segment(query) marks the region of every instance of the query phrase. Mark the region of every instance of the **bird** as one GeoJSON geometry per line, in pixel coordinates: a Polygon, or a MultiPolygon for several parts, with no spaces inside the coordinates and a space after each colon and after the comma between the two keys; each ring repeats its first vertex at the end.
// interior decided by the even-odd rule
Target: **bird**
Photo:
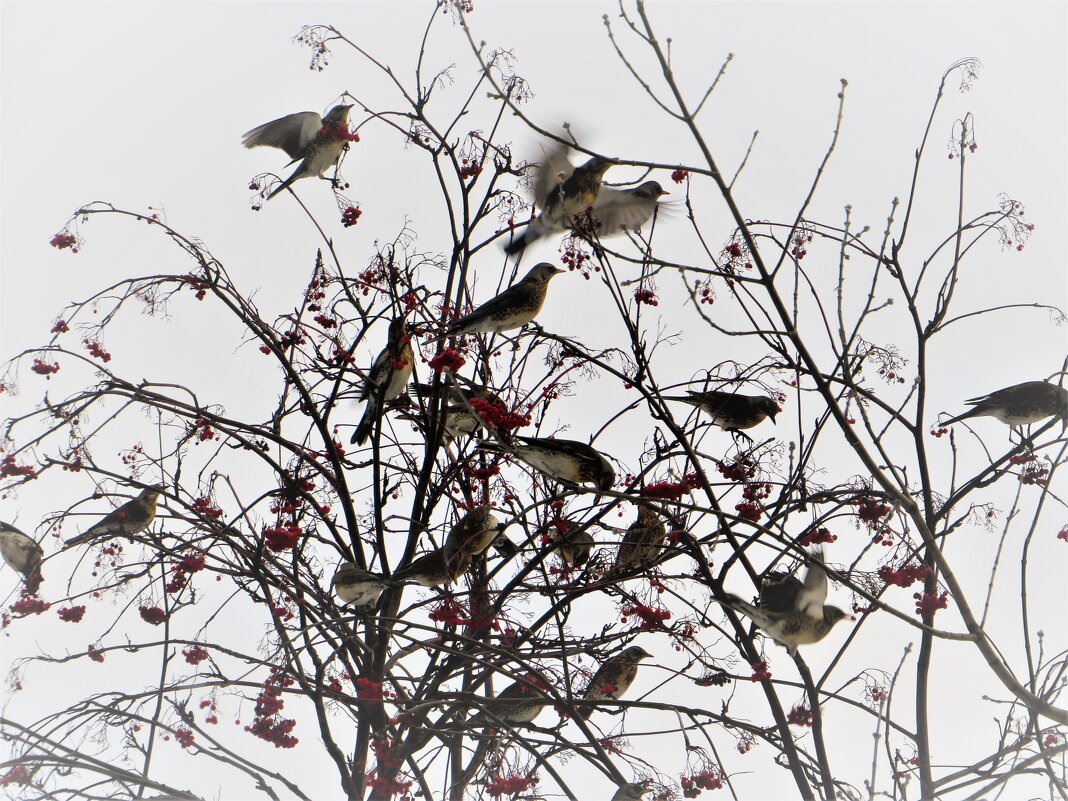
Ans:
{"type": "Polygon", "coordinates": [[[554,550],[566,566],[573,567],[582,567],[589,560],[595,541],[592,536],[585,527],[569,527],[566,532],[558,536],[554,543],[554,550]]]}
{"type": "Polygon", "coordinates": [[[754,396],[716,390],[704,391],[696,391],[688,390],[688,396],[666,396],[665,399],[689,404],[699,408],[711,416],[713,424],[729,432],[742,434],[741,430],[752,428],[768,418],[774,423],[779,410],[777,402],[770,397],[760,395],[754,396]]]}
{"type": "MultiPolygon", "coordinates": [[[[444,424],[446,432],[454,439],[462,435],[473,435],[486,426],[478,410],[471,406],[472,401],[483,401],[504,408],[504,404],[497,395],[487,388],[467,388],[452,384],[446,390],[441,386],[446,393],[443,405],[446,414],[444,424]]],[[[433,385],[424,383],[413,383],[409,389],[409,395],[415,400],[422,399],[429,401],[434,395],[433,385]]]]}
{"type": "Polygon", "coordinates": [[[585,228],[590,223],[597,224],[595,215],[589,222],[582,219],[583,212],[591,209],[591,216],[601,188],[603,175],[615,160],[594,156],[578,167],[572,167],[567,156],[568,148],[555,145],[547,151],[545,160],[539,165],[534,175],[534,201],[542,212],[529,223],[524,231],[505,246],[505,252],[510,255],[522,252],[528,245],[545,236],[574,227],[585,228]]]}
{"type": "Polygon", "coordinates": [[[667,193],[658,181],[650,180],[629,189],[617,189],[602,185],[593,207],[593,217],[600,225],[597,232],[600,239],[627,231],[637,230],[650,219],[661,204],[659,199],[667,193]]]}
{"type": "Polygon", "coordinates": [[[348,118],[352,105],[341,104],[333,107],[323,119],[317,112],[306,111],[287,115],[252,129],[243,135],[242,144],[247,148],[262,146],[278,147],[286,152],[292,160],[290,164],[301,161],[296,170],[266,197],[268,201],[297,180],[315,175],[321,178],[330,167],[336,164],[348,142],[356,138],[348,129],[348,118]]]}
{"type": "Polygon", "coordinates": [[[109,535],[132,535],[147,529],[155,519],[157,508],[157,501],[162,492],[161,487],[149,487],[142,490],[138,496],[120,506],[84,532],[66,541],[66,545],[77,545],[96,538],[109,535]]]}
{"type": "Polygon", "coordinates": [[[410,563],[393,574],[390,578],[394,581],[419,584],[428,587],[435,587],[458,580],[468,568],[472,558],[470,554],[465,555],[461,550],[451,557],[447,556],[444,546],[417,557],[410,563]]]}
{"type": "Polygon", "coordinates": [[[662,519],[649,504],[642,503],[638,505],[638,517],[628,529],[620,545],[614,567],[612,572],[617,574],[630,572],[650,567],[660,554],[666,533],[666,527],[662,519]]]}
{"type": "Polygon", "coordinates": [[[365,411],[350,440],[350,444],[363,445],[372,431],[383,404],[396,398],[403,393],[412,374],[415,359],[405,315],[401,315],[390,321],[386,345],[376,358],[367,374],[357,400],[367,400],[365,411]]]}
{"type": "Polygon", "coordinates": [[[648,793],[650,788],[644,783],[627,783],[619,786],[612,798],[611,801],[641,801],[645,794],[648,793]]]}
{"type": "Polygon", "coordinates": [[[6,564],[23,576],[27,594],[35,595],[43,578],[40,569],[44,554],[43,550],[37,542],[15,527],[0,520],[0,554],[6,564]]]}
{"type": "Polygon", "coordinates": [[[1053,415],[1068,423],[1068,389],[1043,381],[1029,381],[998,390],[966,401],[973,408],[942,423],[946,426],[974,417],[989,416],[1013,428],[1034,424],[1053,415]]]}
{"type": "Polygon", "coordinates": [[[481,711],[467,721],[468,725],[479,727],[498,726],[502,724],[531,724],[551,701],[546,692],[548,685],[544,679],[533,673],[527,673],[521,679],[514,682],[491,699],[487,699],[481,711]]]}
{"type": "Polygon", "coordinates": [[[835,606],[825,605],[828,588],[828,576],[819,563],[823,561],[822,549],[812,549],[813,560],[808,566],[803,581],[793,575],[775,571],[765,576],[762,582],[757,607],[734,595],[727,594],[728,606],[749,618],[766,634],[784,647],[791,656],[796,655],[799,646],[817,642],[824,638],[839,621],[848,618],[855,621],[854,616],[835,606]]]}
{"type": "Polygon", "coordinates": [[[510,444],[484,442],[479,445],[480,449],[512,455],[551,478],[576,484],[592,483],[601,491],[608,491],[615,482],[615,473],[611,464],[605,456],[586,443],[572,440],[555,438],[533,438],[516,436],[510,444]]]}
{"type": "Polygon", "coordinates": [[[445,560],[452,562],[469,562],[472,557],[483,553],[494,541],[503,536],[504,527],[493,513],[489,504],[484,504],[472,510],[462,517],[450,531],[443,547],[445,560]]]}
{"type": "MultiPolygon", "coordinates": [[[[640,646],[630,646],[621,653],[606,660],[598,669],[584,691],[583,699],[588,701],[617,700],[623,695],[635,679],[640,662],[652,655],[640,646]]],[[[585,706],[577,711],[579,715],[584,721],[590,717],[595,707],[585,706]]]]}
{"type": "Polygon", "coordinates": [[[427,341],[432,343],[450,337],[474,333],[491,333],[517,329],[533,321],[544,304],[549,281],[563,271],[546,262],[541,262],[529,270],[522,279],[465,315],[451,322],[442,334],[427,341]]]}
{"type": "Polygon", "coordinates": [[[331,581],[331,588],[343,604],[352,604],[358,607],[367,608],[373,606],[385,590],[399,584],[383,576],[366,570],[350,562],[344,562],[339,567],[331,581]]]}

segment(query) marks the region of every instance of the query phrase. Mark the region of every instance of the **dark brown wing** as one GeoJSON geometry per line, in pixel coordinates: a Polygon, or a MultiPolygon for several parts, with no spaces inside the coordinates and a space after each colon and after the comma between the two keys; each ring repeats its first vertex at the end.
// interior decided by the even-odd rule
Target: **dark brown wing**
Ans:
{"type": "Polygon", "coordinates": [[[775,615],[784,615],[796,611],[798,601],[804,588],[803,584],[796,576],[778,572],[774,572],[766,575],[763,580],[759,598],[759,608],[766,612],[775,615]]]}

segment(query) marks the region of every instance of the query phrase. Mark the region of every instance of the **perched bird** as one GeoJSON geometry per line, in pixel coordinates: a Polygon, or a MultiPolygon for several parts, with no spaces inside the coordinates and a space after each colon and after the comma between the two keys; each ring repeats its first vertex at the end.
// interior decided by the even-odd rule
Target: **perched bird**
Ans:
{"type": "Polygon", "coordinates": [[[338,569],[331,580],[331,588],[343,604],[352,604],[358,607],[372,607],[384,591],[388,588],[398,584],[381,575],[370,572],[350,562],[344,562],[338,569]]]}
{"type": "Polygon", "coordinates": [[[446,555],[445,547],[441,547],[417,557],[410,564],[394,573],[390,578],[399,582],[414,583],[429,587],[435,587],[458,580],[468,568],[472,558],[470,554],[465,555],[462,551],[456,553],[451,558],[446,555]]]}
{"type": "Polygon", "coordinates": [[[593,208],[593,217],[601,226],[596,230],[600,239],[623,232],[636,230],[649,220],[660,205],[659,199],[667,193],[658,181],[649,180],[636,187],[621,190],[602,185],[593,208]]]}
{"type": "Polygon", "coordinates": [[[714,424],[727,431],[740,434],[742,429],[749,429],[770,417],[773,423],[779,410],[778,405],[774,399],[766,396],[753,396],[722,391],[688,391],[687,397],[675,396],[665,396],[667,400],[677,401],[696,406],[709,414],[714,424]]]}
{"type": "Polygon", "coordinates": [[[104,518],[81,534],[65,541],[67,545],[77,545],[87,541],[112,535],[132,535],[147,529],[155,519],[158,499],[162,492],[161,487],[151,487],[142,490],[139,495],[108,514],[104,518]]]}
{"type": "Polygon", "coordinates": [[[554,543],[554,550],[568,567],[582,567],[588,561],[595,543],[594,539],[585,527],[572,527],[558,537],[554,543]]]}
{"type": "MultiPolygon", "coordinates": [[[[496,405],[504,410],[504,404],[497,395],[487,388],[467,388],[452,384],[446,390],[442,384],[442,389],[447,392],[443,405],[445,409],[445,428],[450,437],[456,438],[462,435],[473,435],[485,426],[483,420],[477,409],[471,406],[471,401],[482,401],[496,405]]],[[[424,383],[413,383],[409,389],[409,395],[415,400],[422,399],[428,402],[433,396],[433,385],[424,383]]]]}
{"type": "MultiPolygon", "coordinates": [[[[619,654],[602,663],[587,686],[582,698],[587,701],[617,700],[623,695],[635,679],[640,662],[653,655],[639,646],[630,646],[619,654]]],[[[590,717],[595,707],[585,706],[577,711],[579,715],[584,720],[590,717]]]]}
{"type": "Polygon", "coordinates": [[[0,554],[6,564],[24,577],[26,593],[34,595],[43,579],[40,569],[44,554],[40,545],[30,537],[10,524],[0,521],[0,554]]]}
{"type": "Polygon", "coordinates": [[[330,110],[325,118],[314,112],[302,112],[287,115],[259,126],[245,133],[242,138],[242,144],[247,148],[262,146],[278,147],[286,152],[292,160],[289,164],[302,161],[293,173],[268,195],[267,201],[291,185],[294,181],[315,175],[322,179],[325,172],[338,161],[348,141],[353,141],[356,137],[348,131],[348,119],[352,105],[337,105],[330,110]]]}
{"type": "MultiPolygon", "coordinates": [[[[825,605],[828,588],[827,574],[817,562],[813,561],[808,567],[803,581],[792,575],[779,572],[770,573],[763,578],[757,607],[734,595],[728,595],[728,605],[749,618],[770,637],[786,648],[789,654],[796,655],[798,646],[818,642],[826,636],[837,622],[845,618],[856,619],[838,607],[825,605]]],[[[815,548],[811,553],[816,560],[823,562],[823,551],[815,548]]]]}
{"type": "Polygon", "coordinates": [[[650,505],[641,502],[638,506],[638,516],[634,523],[630,526],[621,543],[612,573],[620,574],[649,568],[656,560],[660,554],[666,533],[666,526],[661,518],[650,505]]]}
{"type": "Polygon", "coordinates": [[[940,424],[946,426],[973,417],[990,416],[1013,428],[1034,424],[1053,415],[1068,423],[1068,389],[1043,381],[1030,381],[1008,387],[967,401],[973,408],[940,424]]]}
{"type": "Polygon", "coordinates": [[[566,148],[555,147],[548,152],[544,161],[538,168],[534,176],[535,204],[541,208],[541,213],[527,225],[526,229],[505,247],[505,252],[510,255],[521,252],[526,246],[545,236],[574,227],[582,229],[598,223],[593,210],[601,187],[603,175],[615,161],[595,156],[580,166],[572,168],[568,159],[566,148]],[[583,215],[589,209],[593,220],[584,220],[583,215]]]}
{"type": "Polygon", "coordinates": [[[643,796],[650,791],[645,783],[628,783],[620,786],[612,797],[611,801],[642,801],[643,796]]]}
{"type": "Polygon", "coordinates": [[[427,341],[434,342],[449,337],[473,333],[490,333],[518,329],[532,321],[543,307],[549,281],[563,271],[545,261],[532,267],[523,278],[469,313],[452,322],[442,334],[427,341]]]}
{"type": "Polygon", "coordinates": [[[599,452],[587,444],[577,441],[555,438],[531,438],[516,436],[509,445],[487,442],[478,446],[484,450],[510,454],[551,478],[576,484],[592,483],[601,491],[608,491],[615,482],[615,472],[610,462],[599,452]]]}
{"type": "Polygon", "coordinates": [[[494,541],[503,536],[504,527],[498,518],[492,514],[490,504],[485,504],[476,508],[464,515],[450,531],[443,547],[445,560],[453,562],[469,562],[471,558],[484,552],[494,541]]]}
{"type": "Polygon", "coordinates": [[[350,440],[350,444],[363,445],[372,431],[384,403],[395,399],[403,393],[412,374],[415,358],[405,318],[402,314],[390,322],[386,346],[376,358],[366,377],[357,400],[367,400],[364,413],[350,440]]]}
{"type": "Polygon", "coordinates": [[[486,727],[507,724],[526,724],[534,721],[551,700],[546,694],[548,686],[544,679],[533,673],[528,673],[519,680],[513,683],[500,692],[495,698],[487,700],[481,711],[468,720],[468,725],[486,727]]]}

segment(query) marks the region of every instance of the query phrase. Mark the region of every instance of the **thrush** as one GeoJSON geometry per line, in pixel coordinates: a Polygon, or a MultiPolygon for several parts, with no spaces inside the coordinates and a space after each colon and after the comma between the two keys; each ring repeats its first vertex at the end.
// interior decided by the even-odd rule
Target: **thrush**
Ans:
{"type": "MultiPolygon", "coordinates": [[[[762,582],[757,607],[733,595],[728,595],[729,606],[752,620],[762,631],[787,649],[789,654],[795,655],[799,646],[818,642],[826,636],[836,623],[846,618],[856,619],[838,607],[825,605],[828,588],[827,573],[814,561],[808,566],[803,581],[790,574],[774,572],[765,576],[762,582]]],[[[819,561],[823,560],[822,549],[813,549],[812,556],[819,561]]]]}
{"type": "Polygon", "coordinates": [[[147,529],[155,519],[158,499],[163,492],[158,486],[145,489],[135,498],[120,506],[84,532],[66,541],[66,545],[77,545],[98,538],[114,535],[132,535],[147,529]]]}
{"type": "Polygon", "coordinates": [[[643,783],[628,783],[620,786],[612,797],[611,801],[641,801],[645,794],[649,792],[649,788],[643,783]]]}
{"type": "Polygon", "coordinates": [[[543,307],[549,281],[563,271],[545,261],[532,267],[523,278],[471,312],[452,322],[442,334],[428,341],[435,342],[448,337],[474,333],[490,333],[518,329],[532,321],[543,307]]]}
{"type": "Polygon", "coordinates": [[[390,578],[394,581],[419,584],[428,587],[435,587],[458,580],[470,565],[471,556],[458,552],[450,558],[446,554],[445,548],[441,547],[417,557],[410,563],[393,574],[390,578]]]}
{"type": "Polygon", "coordinates": [[[651,506],[642,502],[638,507],[638,517],[628,529],[621,543],[612,573],[626,573],[647,568],[654,564],[660,554],[666,534],[666,528],[664,522],[651,506]]]}
{"type": "Polygon", "coordinates": [[[564,564],[570,567],[582,567],[589,560],[595,540],[585,527],[571,528],[559,536],[555,542],[554,549],[564,564]]]}
{"type": "Polygon", "coordinates": [[[325,172],[338,161],[347,143],[355,137],[348,131],[348,119],[352,105],[339,105],[332,108],[324,119],[316,112],[302,112],[287,115],[259,126],[245,133],[242,138],[242,144],[247,148],[262,146],[276,147],[285,151],[292,160],[290,164],[300,161],[295,171],[267,196],[268,201],[297,180],[312,176],[322,178],[325,172]]]}
{"type": "MultiPolygon", "coordinates": [[[[640,662],[653,655],[639,646],[630,646],[621,653],[608,659],[600,665],[584,692],[583,697],[587,701],[617,700],[623,695],[635,679],[640,662]]],[[[584,707],[578,710],[579,716],[585,720],[589,718],[596,707],[584,707]]]]}
{"type": "Polygon", "coordinates": [[[592,483],[601,491],[608,491],[615,482],[615,472],[607,458],[589,445],[578,441],[555,438],[532,438],[516,436],[509,445],[487,442],[480,444],[480,449],[511,454],[535,469],[551,478],[576,484],[592,483]]]}
{"type": "Polygon", "coordinates": [[[649,220],[660,205],[659,199],[664,195],[668,194],[657,181],[647,181],[636,187],[621,190],[602,185],[593,208],[593,216],[599,224],[597,231],[599,237],[603,238],[626,231],[636,230],[649,220]]]}
{"type": "Polygon", "coordinates": [[[750,429],[770,417],[773,423],[779,410],[777,402],[772,398],[765,396],[753,396],[716,390],[706,391],[691,391],[684,397],[667,395],[665,399],[686,403],[698,407],[711,417],[713,424],[729,432],[740,433],[742,429],[750,429]]]}
{"type": "Polygon", "coordinates": [[[974,417],[990,416],[1011,427],[1020,427],[1033,424],[1052,416],[1058,417],[1063,421],[1068,421],[1068,389],[1043,381],[1030,381],[1008,387],[967,401],[973,408],[940,424],[945,426],[974,417]]]}
{"type": "Polygon", "coordinates": [[[505,252],[510,255],[521,252],[528,245],[545,236],[574,227],[584,230],[597,222],[594,211],[604,173],[614,162],[608,159],[595,156],[580,166],[572,168],[565,148],[556,147],[548,152],[545,159],[535,173],[534,182],[535,192],[534,203],[541,208],[541,213],[527,225],[526,229],[505,247],[505,252]],[[584,218],[583,214],[588,211],[592,219],[584,218]]]}
{"type": "Polygon", "coordinates": [[[484,504],[467,513],[450,531],[443,547],[446,560],[453,561],[469,562],[471,558],[484,552],[494,541],[503,536],[504,527],[498,518],[492,514],[490,504],[484,504]]]}
{"type": "Polygon", "coordinates": [[[385,403],[394,399],[403,393],[412,374],[415,358],[404,315],[391,320],[385,348],[379,353],[367,374],[357,400],[367,400],[364,413],[350,440],[350,444],[363,445],[371,433],[385,403]]]}
{"type": "MultiPolygon", "coordinates": [[[[445,411],[445,428],[450,437],[456,438],[462,435],[473,435],[485,426],[479,411],[470,404],[474,400],[494,404],[504,410],[504,404],[497,395],[487,388],[467,388],[452,384],[446,389],[443,383],[440,388],[446,392],[444,405],[445,411]]],[[[421,398],[428,402],[433,396],[433,385],[424,383],[413,383],[409,389],[409,395],[416,399],[421,398]]]]}
{"type": "Polygon", "coordinates": [[[40,569],[44,554],[40,545],[30,537],[10,524],[0,521],[0,554],[6,564],[24,577],[26,593],[35,595],[43,578],[40,569]]]}
{"type": "Polygon", "coordinates": [[[495,698],[487,700],[481,711],[467,721],[469,725],[482,727],[497,726],[504,724],[531,724],[551,701],[546,694],[547,682],[535,673],[528,673],[519,680],[513,683],[500,692],[495,698]]]}
{"type": "Polygon", "coordinates": [[[350,562],[344,562],[338,569],[331,580],[331,588],[343,604],[352,604],[356,606],[365,608],[373,606],[384,591],[389,587],[397,586],[397,582],[392,581],[381,575],[370,572],[350,562]]]}

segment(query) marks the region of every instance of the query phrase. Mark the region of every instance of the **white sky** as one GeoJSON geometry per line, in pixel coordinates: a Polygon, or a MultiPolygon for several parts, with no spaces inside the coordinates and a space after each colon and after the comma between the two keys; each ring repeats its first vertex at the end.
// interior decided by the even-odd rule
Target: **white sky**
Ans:
{"type": "MultiPolygon", "coordinates": [[[[78,205],[100,199],[133,211],[162,206],[171,225],[202,240],[270,319],[293,306],[306,282],[319,241],[292,198],[282,195],[257,214],[248,210],[250,176],[283,167],[282,153],[240,148],[240,134],[265,121],[297,110],[325,111],[345,89],[372,107],[402,108],[381,76],[340,45],[324,73],[308,70],[309,52],[290,42],[302,23],[332,23],[411,82],[414,57],[430,5],[420,2],[279,3],[5,2],[2,6],[2,153],[0,157],[0,354],[5,358],[44,341],[61,307],[125,276],[188,269],[188,263],[149,228],[98,218],[82,228],[87,244],[77,256],[47,246],[78,205]]],[[[1002,191],[1024,203],[1037,230],[1023,253],[1003,252],[991,241],[968,261],[973,280],[958,308],[1037,300],[1066,306],[1065,4],[1061,3],[966,3],[651,2],[653,20],[661,37],[672,36],[675,68],[693,98],[732,52],[736,56],[701,121],[723,171],[732,174],[755,129],[761,133],[735,196],[745,216],[756,219],[791,219],[830,140],[840,77],[849,81],[843,130],[835,156],[808,217],[838,224],[851,203],[854,223],[882,231],[892,197],[906,195],[916,148],[942,71],[959,58],[975,55],[984,66],[973,90],[960,95],[952,77],[933,131],[909,258],[917,259],[952,226],[957,165],[944,157],[952,119],[974,113],[979,147],[968,168],[968,211],[991,208],[1002,191]]],[[[526,112],[548,128],[569,120],[592,147],[618,157],[699,164],[696,148],[648,102],[611,53],[600,18],[617,12],[609,2],[477,2],[470,20],[476,39],[513,50],[536,95],[526,112]]],[[[168,320],[128,319],[106,341],[117,369],[131,379],[180,380],[237,414],[274,402],[255,390],[274,375],[239,348],[241,332],[218,323],[187,297],[175,303],[168,320]]],[[[371,123],[345,160],[348,193],[365,212],[356,228],[342,230],[326,187],[298,183],[297,192],[318,212],[354,273],[409,217],[425,251],[444,251],[449,243],[434,232],[435,198],[421,181],[425,154],[404,149],[395,133],[371,123]]],[[[1056,371],[1068,349],[1064,328],[1051,327],[1045,314],[1015,312],[961,328],[933,349],[930,372],[933,409],[959,410],[961,399],[1056,371]]],[[[994,738],[992,719],[1005,710],[979,701],[982,692],[1003,695],[972,648],[939,643],[935,659],[960,663],[940,673],[935,757],[945,764],[972,753],[970,738],[994,738]]],[[[556,279],[540,323],[594,345],[610,342],[613,329],[596,324],[600,285],[567,274],[556,279]]],[[[686,381],[710,360],[739,356],[722,339],[662,306],[665,328],[684,335],[660,365],[661,380],[686,381]]],[[[1064,648],[1064,569],[1068,547],[1055,541],[1031,554],[1045,585],[1031,624],[1064,648]]],[[[871,725],[865,718],[832,719],[832,761],[849,781],[863,782],[871,725]]],[[[73,501],[38,481],[0,504],[0,516],[31,532],[38,518],[73,501]]],[[[861,659],[839,668],[838,679],[866,663],[892,669],[915,630],[885,620],[870,630],[861,659]]],[[[338,797],[334,775],[308,767],[317,758],[309,730],[307,745],[289,753],[260,750],[319,799],[338,797]]],[[[1,644],[3,666],[40,649],[61,649],[71,629],[44,619],[36,629],[19,622],[1,644]]],[[[459,32],[445,23],[437,29],[434,64],[455,63],[456,95],[469,86],[477,67],[459,32]]],[[[735,760],[736,780],[744,799],[769,798],[784,772],[768,768],[765,754],[747,763],[735,760]]],[[[588,394],[554,407],[580,439],[593,430],[601,410],[588,394]]],[[[694,188],[716,247],[730,234],[727,216],[706,185],[694,188]]],[[[31,721],[50,685],[32,675],[6,714],[31,721]]],[[[682,218],[657,230],[665,253],[692,253],[695,239],[682,218]]],[[[43,380],[27,373],[17,399],[4,398],[4,417],[38,402],[43,380]]],[[[252,798],[205,773],[187,781],[207,797],[252,798]]],[[[495,249],[476,265],[483,297],[495,285],[504,262],[495,249]]],[[[1005,651],[1018,658],[1018,616],[994,621],[1005,651]]],[[[617,435],[604,449],[634,466],[643,443],[617,435]]],[[[68,646],[77,651],[106,623],[108,609],[101,609],[68,646]]],[[[44,595],[60,593],[71,558],[52,566],[44,595]]],[[[808,663],[821,670],[835,645],[812,647],[808,663]]],[[[50,388],[56,397],[76,386],[65,371],[50,388]]],[[[995,536],[976,531],[976,553],[987,553],[995,536]]],[[[1042,520],[1053,533],[1065,522],[1061,508],[1042,520]]],[[[784,676],[789,665],[781,650],[768,646],[784,676]]],[[[14,587],[13,573],[0,571],[0,590],[14,587]]],[[[979,569],[968,580],[981,593],[986,575],[979,569]]],[[[173,748],[160,758],[189,769],[173,748]]],[[[115,681],[116,667],[86,681],[115,681]]],[[[597,777],[597,797],[611,797],[606,781],[597,777]]],[[[640,679],[649,689],[661,678],[649,670],[640,679]]],[[[540,245],[537,258],[554,258],[551,243],[540,245]]],[[[911,590],[894,598],[911,613],[911,590]]],[[[517,141],[530,151],[534,137],[517,132],[517,141]]],[[[679,197],[667,174],[655,176],[679,197]]],[[[716,310],[731,303],[723,290],[716,310]]]]}

